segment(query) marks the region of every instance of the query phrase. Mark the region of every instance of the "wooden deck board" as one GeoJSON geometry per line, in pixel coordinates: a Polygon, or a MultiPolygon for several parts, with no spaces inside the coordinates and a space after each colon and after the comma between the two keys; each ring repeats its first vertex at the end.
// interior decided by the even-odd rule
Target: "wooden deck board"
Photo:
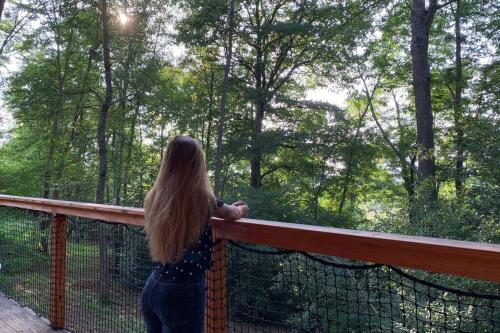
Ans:
{"type": "Polygon", "coordinates": [[[63,330],[54,330],[50,327],[47,319],[42,317],[37,316],[35,312],[28,308],[22,306],[15,301],[8,298],[1,293],[0,294],[0,333],[46,333],[55,332],[64,333],[69,331],[63,330]]]}

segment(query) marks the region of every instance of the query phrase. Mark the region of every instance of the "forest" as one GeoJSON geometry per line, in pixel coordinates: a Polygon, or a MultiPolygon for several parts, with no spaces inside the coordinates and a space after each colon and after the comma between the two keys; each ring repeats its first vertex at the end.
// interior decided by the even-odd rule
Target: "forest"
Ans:
{"type": "MultiPolygon", "coordinates": [[[[177,133],[196,137],[202,145],[215,194],[228,203],[241,199],[250,204],[250,218],[500,244],[500,2],[489,0],[0,0],[0,194],[140,207],[156,177],[165,147],[177,133]]],[[[389,266],[232,242],[227,248],[227,317],[233,332],[500,332],[499,284],[389,266]]],[[[66,328],[83,332],[140,332],[145,330],[136,301],[152,266],[140,227],[68,216],[67,244],[66,299],[66,328]]],[[[0,291],[45,316],[49,315],[52,216],[42,212],[0,207],[0,291]]]]}
{"type": "Polygon", "coordinates": [[[9,0],[1,1],[0,42],[0,193],[18,195],[142,207],[144,197],[155,180],[164,147],[176,133],[196,137],[203,147],[215,192],[226,201],[242,198],[249,203],[254,218],[477,241],[499,243],[500,158],[499,103],[500,88],[500,3],[492,0],[223,0],[9,0]]]}

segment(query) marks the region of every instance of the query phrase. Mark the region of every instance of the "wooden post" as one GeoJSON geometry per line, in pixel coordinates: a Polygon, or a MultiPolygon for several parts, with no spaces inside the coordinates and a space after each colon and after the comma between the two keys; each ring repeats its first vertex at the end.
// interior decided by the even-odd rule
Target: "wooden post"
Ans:
{"type": "Polygon", "coordinates": [[[222,241],[213,247],[213,267],[207,274],[207,288],[205,314],[205,333],[227,333],[228,325],[228,313],[227,308],[228,304],[227,295],[227,266],[226,241],[222,241]]]}
{"type": "Polygon", "coordinates": [[[66,216],[57,214],[53,218],[51,230],[51,264],[50,287],[50,325],[55,329],[61,329],[65,327],[65,304],[66,260],[67,221],[66,216]]]}

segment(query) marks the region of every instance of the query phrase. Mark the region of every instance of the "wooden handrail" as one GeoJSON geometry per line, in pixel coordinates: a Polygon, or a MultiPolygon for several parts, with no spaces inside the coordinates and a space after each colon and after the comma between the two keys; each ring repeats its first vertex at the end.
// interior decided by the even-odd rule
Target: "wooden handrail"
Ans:
{"type": "Polygon", "coordinates": [[[397,266],[491,281],[500,282],[500,244],[481,243],[394,234],[353,230],[318,226],[258,220],[244,219],[228,223],[218,219],[212,219],[212,225],[217,239],[224,239],[266,245],[280,248],[340,257],[344,258],[397,266]]]}
{"type": "MultiPolygon", "coordinates": [[[[500,282],[500,245],[496,244],[480,243],[383,233],[362,231],[260,220],[244,219],[228,223],[216,218],[212,219],[215,238],[267,245],[282,248],[384,264],[454,275],[483,280],[500,282]]],[[[62,214],[142,226],[144,225],[143,209],[54,200],[0,195],[0,205],[44,211],[54,214],[62,214]]]]}
{"type": "Polygon", "coordinates": [[[144,226],[144,212],[142,208],[137,208],[97,204],[47,199],[6,195],[0,195],[0,205],[40,211],[51,213],[55,215],[57,214],[102,220],[102,221],[120,223],[140,226],[144,226]]]}

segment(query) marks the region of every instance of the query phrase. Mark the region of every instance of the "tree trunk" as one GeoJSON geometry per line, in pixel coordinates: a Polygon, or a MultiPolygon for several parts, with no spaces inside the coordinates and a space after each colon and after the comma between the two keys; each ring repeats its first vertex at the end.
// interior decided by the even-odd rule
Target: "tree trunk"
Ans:
{"type": "MultiPolygon", "coordinates": [[[[56,142],[59,135],[59,126],[60,116],[62,113],[62,109],[64,102],[64,73],[66,72],[68,65],[68,57],[66,57],[66,65],[63,72],[61,61],[61,51],[60,47],[61,43],[59,32],[54,30],[56,49],[56,58],[55,56],[57,72],[57,102],[52,113],[52,124],[49,143],[47,159],[47,168],[44,175],[44,189],[43,198],[49,198],[50,196],[51,188],[53,188],[52,193],[52,197],[58,200],[59,192],[53,182],[54,166],[54,159],[56,148],[56,142]]],[[[44,252],[48,252],[48,235],[44,235],[44,231],[49,228],[48,222],[42,221],[40,225],[41,233],[41,250],[44,252]]],[[[68,47],[71,48],[71,40],[68,47]]]]}
{"type": "MultiPolygon", "coordinates": [[[[409,211],[411,216],[411,207],[413,202],[414,194],[414,185],[415,187],[414,178],[415,174],[414,169],[415,162],[417,157],[413,154],[410,158],[410,166],[405,163],[401,162],[402,177],[404,181],[406,191],[407,191],[409,211]]],[[[403,143],[403,134],[404,130],[401,121],[401,112],[400,107],[395,94],[391,92],[395,104],[396,110],[396,115],[398,131],[399,140],[398,149],[400,152],[404,150],[403,143]]],[[[412,220],[410,217],[410,222],[412,220]]]]}
{"type": "MultiPolygon", "coordinates": [[[[107,167],[106,127],[107,122],[108,112],[112,102],[112,89],[111,68],[109,38],[108,13],[107,0],[100,0],[103,57],[105,77],[105,97],[100,108],[98,130],[99,169],[97,189],[96,190],[96,203],[104,203],[104,199],[106,185],[107,167]]],[[[100,274],[98,291],[101,302],[107,302],[109,298],[109,282],[110,278],[109,269],[108,243],[106,225],[100,222],[101,231],[98,236],[99,238],[99,260],[100,274]]]]}
{"type": "MultiPolygon", "coordinates": [[[[125,141],[125,124],[126,120],[127,104],[126,100],[129,87],[130,77],[129,73],[133,55],[132,50],[132,40],[129,36],[127,51],[127,58],[123,68],[123,76],[120,95],[120,123],[118,131],[117,144],[115,147],[115,156],[114,189],[114,205],[121,206],[121,189],[123,185],[123,179],[122,175],[123,169],[123,153],[125,141]]],[[[112,266],[112,275],[120,275],[120,270],[123,244],[124,240],[124,234],[123,225],[118,224],[113,226],[115,233],[114,240],[112,246],[112,257],[113,261],[112,266]]]]}
{"type": "Polygon", "coordinates": [[[167,120],[166,120],[163,112],[165,111],[163,109],[161,112],[161,119],[160,138],[160,149],[159,153],[160,161],[162,161],[165,147],[165,132],[166,124],[167,120]]]}
{"type": "Polygon", "coordinates": [[[228,41],[226,53],[226,59],[225,63],[223,83],[219,117],[216,154],[215,181],[215,187],[214,191],[216,196],[220,196],[221,186],[222,151],[222,143],[225,119],[226,102],[229,84],[229,75],[231,66],[233,35],[234,25],[234,0],[230,0],[230,5],[228,19],[228,41]]]}
{"type": "MultiPolygon", "coordinates": [[[[139,192],[138,195],[141,201],[143,201],[145,196],[144,189],[144,172],[140,172],[139,175],[139,181],[138,188],[139,192]]],[[[139,148],[138,150],[140,154],[140,157],[142,165],[145,165],[145,159],[143,155],[142,149],[143,145],[143,133],[141,128],[139,125],[139,136],[138,134],[139,142],[139,148]]]]}
{"type": "MultiPolygon", "coordinates": [[[[418,169],[420,178],[424,179],[433,177],[435,173],[434,148],[433,115],[431,101],[430,76],[430,69],[428,57],[429,33],[437,6],[436,1],[432,0],[429,9],[425,9],[425,0],[413,0],[412,14],[411,19],[411,32],[412,36],[411,45],[413,86],[414,90],[416,111],[417,133],[418,159],[418,169]]],[[[435,192],[435,186],[432,184],[432,192],[435,192]]]]}
{"type": "Polygon", "coordinates": [[[104,194],[107,172],[107,158],[106,135],[106,128],[108,112],[112,102],[112,91],[111,68],[110,56],[109,39],[108,14],[107,0],[100,0],[101,14],[102,41],[103,53],[103,57],[105,76],[105,97],[101,105],[99,116],[98,131],[97,135],[98,137],[99,163],[99,171],[97,188],[96,193],[96,203],[104,203],[104,194]]]}
{"type": "MultiPolygon", "coordinates": [[[[80,129],[77,129],[77,124],[82,122],[83,115],[85,111],[85,107],[82,106],[84,99],[85,95],[81,94],[76,105],[75,113],[73,115],[72,121],[70,127],[70,131],[68,139],[64,140],[66,141],[63,149],[62,150],[61,156],[66,157],[70,150],[74,145],[75,143],[75,138],[80,129]]],[[[61,158],[55,172],[54,179],[54,184],[59,184],[63,176],[64,171],[65,167],[66,158],[61,158]]],[[[89,55],[82,85],[82,90],[88,89],[88,81],[89,75],[92,65],[92,52],[90,52],[89,55]]],[[[55,200],[59,195],[59,186],[56,186],[53,195],[55,200]]],[[[65,67],[65,73],[67,70],[68,64],[65,67]]]]}
{"type": "MultiPolygon", "coordinates": [[[[367,103],[365,107],[358,120],[356,131],[351,141],[349,146],[347,159],[346,164],[346,169],[338,211],[338,215],[342,213],[347,197],[350,182],[352,174],[352,166],[354,150],[354,145],[358,139],[363,121],[371,105],[371,101],[378,87],[378,79],[376,84],[371,92],[366,94],[367,98],[367,103]]],[[[368,88],[365,81],[363,80],[365,86],[365,90],[369,89],[368,88]]]]}
{"type": "Polygon", "coordinates": [[[121,87],[119,108],[120,110],[120,125],[118,133],[118,144],[116,150],[116,157],[114,196],[114,204],[119,206],[121,203],[122,173],[123,167],[123,153],[125,141],[125,127],[127,108],[127,94],[129,89],[130,77],[130,67],[133,55],[133,50],[132,39],[129,35],[128,39],[127,52],[127,57],[123,69],[123,78],[121,87]]]}
{"type": "Polygon", "coordinates": [[[263,121],[264,117],[265,109],[264,103],[258,100],[256,108],[256,113],[254,121],[253,138],[252,137],[253,144],[251,164],[251,183],[250,185],[254,188],[259,189],[261,186],[261,157],[260,136],[262,132],[263,121]]]}
{"type": "Polygon", "coordinates": [[[461,0],[456,0],[455,23],[455,82],[454,105],[454,114],[455,140],[456,155],[455,176],[455,187],[457,196],[461,196],[463,187],[464,151],[463,140],[464,142],[464,132],[462,124],[463,113],[462,96],[463,85],[462,64],[462,58],[461,54],[462,42],[460,21],[461,15],[461,0]]]}
{"type": "Polygon", "coordinates": [[[313,207],[314,217],[314,222],[318,221],[317,220],[317,214],[319,206],[319,197],[320,197],[323,190],[323,185],[325,178],[326,169],[327,163],[327,156],[324,156],[322,161],[320,178],[319,182],[318,187],[315,192],[313,201],[314,209],[313,207]]]}
{"type": "Polygon", "coordinates": [[[262,131],[264,115],[265,115],[266,102],[264,90],[265,90],[265,70],[263,62],[264,52],[264,42],[262,34],[260,8],[260,1],[256,1],[255,11],[254,16],[256,24],[256,31],[257,35],[255,48],[256,54],[256,59],[254,68],[255,86],[255,105],[256,109],[254,121],[254,125],[252,139],[251,175],[250,186],[258,190],[261,186],[261,162],[262,154],[260,138],[262,131]]]}
{"type": "Polygon", "coordinates": [[[127,150],[127,154],[126,158],[127,166],[125,169],[124,180],[124,187],[123,192],[124,202],[126,206],[130,205],[128,190],[130,169],[132,153],[134,139],[135,137],[135,128],[137,120],[139,113],[140,105],[138,100],[135,105],[135,109],[130,126],[130,135],[127,150]]]}
{"type": "Polygon", "coordinates": [[[0,20],[2,17],[3,12],[5,1],[6,0],[0,0],[0,20]]]}
{"type": "Polygon", "coordinates": [[[231,164],[231,162],[227,155],[225,158],[224,166],[224,170],[222,178],[221,192],[221,196],[223,195],[225,186],[227,184],[228,180],[229,167],[231,164]]]}
{"type": "MultiPolygon", "coordinates": [[[[262,73],[263,69],[259,63],[261,61],[257,61],[256,88],[255,86],[256,102],[255,100],[256,111],[254,120],[254,124],[252,140],[251,176],[251,181],[250,185],[254,188],[259,189],[261,186],[261,180],[262,176],[261,171],[261,161],[262,153],[260,136],[261,136],[266,105],[263,92],[262,73]]],[[[262,58],[261,52],[258,52],[258,59],[262,58]]]]}
{"type": "Polygon", "coordinates": [[[57,102],[52,113],[52,126],[50,136],[47,159],[47,168],[44,177],[44,189],[43,198],[49,198],[51,189],[53,187],[52,180],[54,170],[53,163],[54,162],[55,146],[59,130],[59,116],[61,113],[63,104],[64,80],[64,76],[61,61],[60,38],[57,30],[55,30],[56,58],[55,56],[57,72],[57,102]]]}
{"type": "Polygon", "coordinates": [[[50,196],[51,182],[52,176],[53,162],[55,150],[55,138],[57,134],[58,124],[58,113],[55,109],[53,112],[51,132],[50,135],[48,151],[47,157],[46,168],[44,175],[44,183],[43,198],[49,198],[50,196]]]}
{"type": "Polygon", "coordinates": [[[208,170],[208,166],[210,158],[211,153],[210,149],[210,145],[212,132],[212,113],[214,101],[214,96],[215,88],[214,90],[215,82],[215,75],[213,69],[211,67],[211,71],[209,87],[209,100],[207,116],[207,131],[206,136],[205,151],[207,167],[208,170]]]}
{"type": "Polygon", "coordinates": [[[349,146],[347,159],[346,164],[346,169],[342,188],[342,192],[338,210],[338,214],[342,213],[346,200],[352,173],[352,163],[354,151],[354,145],[358,139],[363,120],[367,113],[368,109],[368,103],[359,118],[355,134],[351,141],[349,146]]]}

